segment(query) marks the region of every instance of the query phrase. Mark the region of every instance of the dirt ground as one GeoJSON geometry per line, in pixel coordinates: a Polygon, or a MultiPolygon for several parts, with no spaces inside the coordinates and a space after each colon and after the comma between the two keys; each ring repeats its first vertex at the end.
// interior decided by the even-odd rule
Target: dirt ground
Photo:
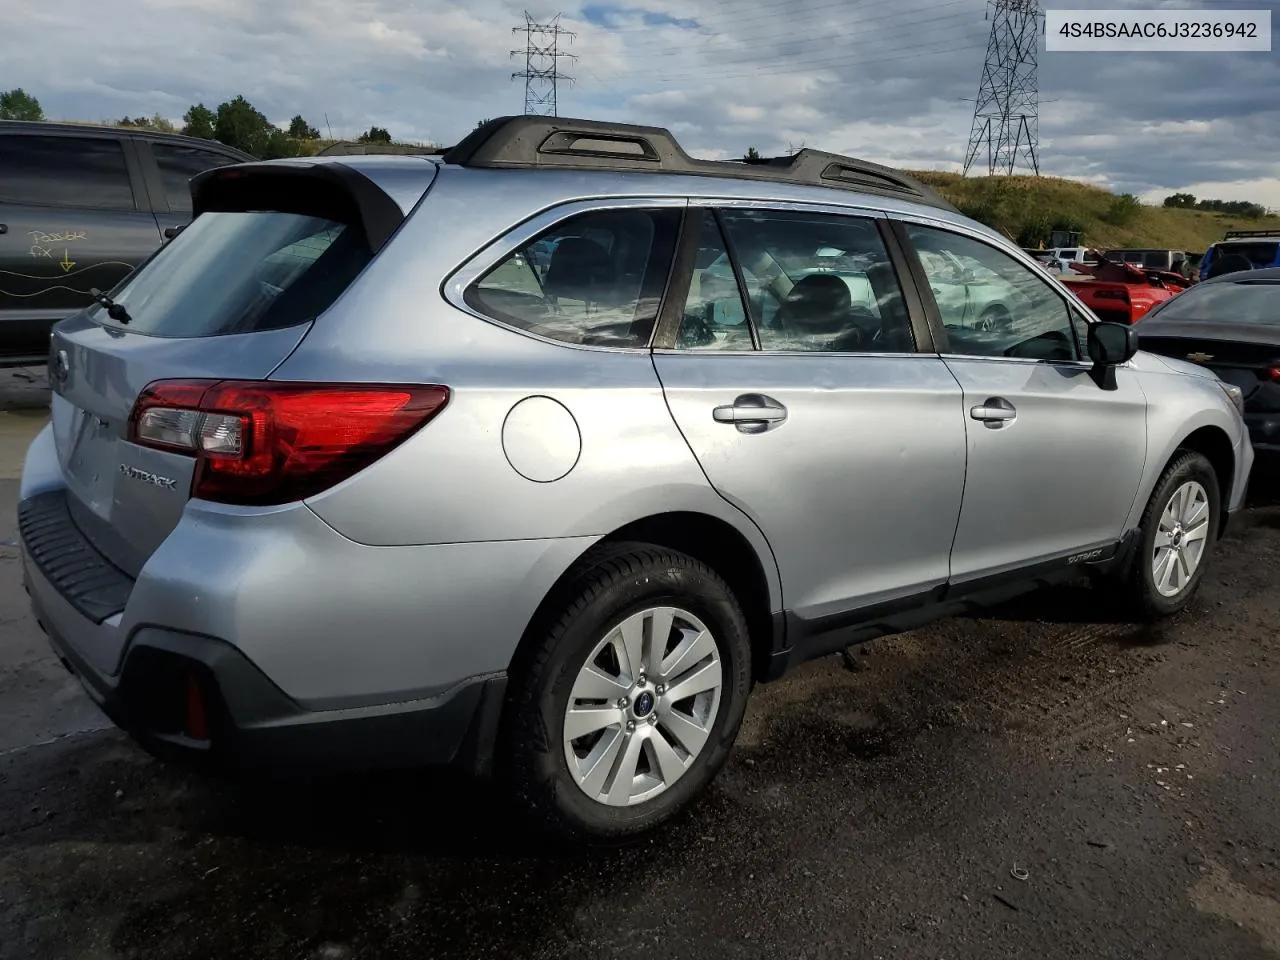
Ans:
{"type": "Polygon", "coordinates": [[[1280,482],[1255,480],[1252,507],[1216,553],[1201,592],[1189,611],[1154,630],[1116,619],[1087,586],[1059,587],[979,619],[962,619],[866,645],[851,670],[833,656],[756,692],[738,748],[707,798],[683,819],[642,845],[609,852],[575,852],[543,846],[487,789],[431,774],[316,786],[250,788],[206,780],[156,763],[105,724],[50,655],[27,610],[12,542],[17,464],[39,416],[0,412],[0,891],[0,960],[12,958],[300,958],[880,958],[1259,958],[1280,956],[1280,575],[1280,482]]]}

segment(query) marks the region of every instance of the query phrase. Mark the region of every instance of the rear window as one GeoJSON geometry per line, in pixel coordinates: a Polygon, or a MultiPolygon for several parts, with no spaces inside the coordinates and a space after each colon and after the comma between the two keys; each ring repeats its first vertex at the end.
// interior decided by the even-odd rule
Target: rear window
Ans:
{"type": "Polygon", "coordinates": [[[1169,300],[1151,315],[1162,321],[1190,320],[1235,323],[1280,325],[1280,281],[1256,281],[1244,280],[1237,282],[1220,282],[1198,285],[1169,300]]]}
{"type": "Polygon", "coordinates": [[[1270,267],[1277,264],[1277,254],[1280,250],[1280,244],[1272,240],[1262,242],[1235,242],[1217,245],[1214,251],[1214,258],[1218,259],[1228,256],[1242,256],[1250,261],[1254,268],[1270,267]]]}
{"type": "MultiPolygon", "coordinates": [[[[281,328],[308,321],[326,309],[344,291],[373,256],[361,230],[324,218],[284,212],[204,212],[142,267],[112,296],[128,312],[127,329],[140,333],[175,338],[209,337],[281,328]]],[[[97,321],[115,326],[103,308],[93,311],[97,321]]]]}

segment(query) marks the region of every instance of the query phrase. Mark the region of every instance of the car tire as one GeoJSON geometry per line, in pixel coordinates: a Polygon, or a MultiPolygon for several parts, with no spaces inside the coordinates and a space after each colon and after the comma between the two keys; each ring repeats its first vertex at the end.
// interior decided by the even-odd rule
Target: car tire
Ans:
{"type": "Polygon", "coordinates": [[[1206,457],[1196,451],[1181,451],[1168,466],[1158,482],[1143,513],[1133,554],[1120,584],[1122,599],[1136,619],[1149,621],[1167,617],[1183,609],[1193,597],[1208,565],[1221,523],[1221,498],[1217,475],[1206,457]],[[1192,553],[1192,543],[1202,543],[1198,553],[1192,553]],[[1202,508],[1203,518],[1196,515],[1202,508]]]}
{"type": "Polygon", "coordinates": [[[562,836],[589,842],[619,842],[637,837],[684,811],[717,774],[727,757],[740,727],[751,685],[751,648],[743,611],[725,581],[703,562],[667,548],[633,543],[612,545],[589,559],[551,600],[552,613],[536,622],[513,667],[503,731],[505,764],[516,799],[541,825],[562,836]],[[663,629],[669,615],[664,659],[647,646],[633,657],[637,635],[644,642],[663,629]],[[670,694],[704,687],[717,675],[719,687],[673,703],[670,694]],[[565,737],[588,727],[596,728],[571,741],[565,737]]]}

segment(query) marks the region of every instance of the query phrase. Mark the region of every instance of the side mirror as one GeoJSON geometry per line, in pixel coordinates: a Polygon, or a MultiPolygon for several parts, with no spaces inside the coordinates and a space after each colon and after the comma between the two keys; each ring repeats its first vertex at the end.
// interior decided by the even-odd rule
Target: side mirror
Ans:
{"type": "Polygon", "coordinates": [[[1099,322],[1090,325],[1087,334],[1087,351],[1094,365],[1091,374],[1100,387],[1107,390],[1116,390],[1115,367],[1130,360],[1138,351],[1138,335],[1133,326],[1121,323],[1099,322]]]}

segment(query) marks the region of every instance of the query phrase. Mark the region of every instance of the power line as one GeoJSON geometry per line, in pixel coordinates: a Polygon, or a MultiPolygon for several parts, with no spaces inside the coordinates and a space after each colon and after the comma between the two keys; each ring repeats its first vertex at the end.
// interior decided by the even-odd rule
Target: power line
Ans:
{"type": "MultiPolygon", "coordinates": [[[[934,42],[899,48],[896,56],[868,58],[860,54],[845,53],[827,58],[808,59],[788,67],[758,66],[750,69],[727,72],[705,71],[683,74],[667,73],[651,78],[650,83],[661,84],[679,82],[715,80],[719,81],[751,78],[763,75],[771,77],[825,71],[842,67],[867,66],[917,58],[925,54],[938,56],[982,49],[983,43],[968,43],[956,46],[940,48],[934,42]]],[[[617,79],[625,78],[628,73],[617,79]]]]}
{"type": "Polygon", "coordinates": [[[1038,176],[1038,90],[1037,65],[1041,15],[1038,0],[992,0],[990,8],[994,13],[963,170],[966,176],[979,154],[985,150],[988,176],[998,173],[1011,174],[1021,160],[1038,176]]]}
{"type": "MultiPolygon", "coordinates": [[[[646,51],[643,58],[646,63],[655,59],[687,56],[691,54],[706,56],[708,44],[723,40],[724,46],[710,48],[717,54],[715,65],[720,66],[738,63],[758,62],[758,52],[787,56],[798,55],[810,57],[826,48],[837,47],[841,50],[882,48],[887,40],[918,37],[928,32],[954,28],[969,21],[970,13],[953,12],[932,17],[912,19],[908,22],[890,22],[873,29],[866,29],[863,21],[852,22],[848,31],[826,30],[817,43],[813,37],[784,38],[776,28],[756,35],[736,30],[724,33],[692,34],[687,45],[667,44],[646,51]]],[[[867,24],[877,20],[901,20],[896,14],[891,18],[867,18],[867,24]]],[[[639,48],[637,44],[628,42],[628,52],[635,53],[639,48]]]]}
{"type": "Polygon", "coordinates": [[[559,49],[560,37],[568,37],[571,41],[576,34],[559,26],[560,13],[546,23],[538,23],[526,10],[524,26],[513,27],[513,33],[525,32],[526,38],[525,50],[511,50],[512,57],[525,56],[525,70],[512,73],[512,79],[523,78],[525,82],[525,114],[557,116],[557,89],[560,81],[572,83],[574,78],[558,71],[561,58],[577,59],[572,55],[559,49]]]}
{"type": "MultiPolygon", "coordinates": [[[[622,70],[599,82],[611,84],[626,81],[641,74],[651,83],[747,78],[755,76],[810,72],[814,68],[881,63],[902,60],[902,56],[868,57],[862,51],[875,53],[919,50],[937,54],[982,48],[986,40],[939,49],[937,33],[929,38],[929,31],[954,30],[956,40],[969,40],[968,31],[955,30],[968,16],[954,12],[923,18],[901,17],[903,13],[914,14],[922,8],[898,9],[890,16],[869,17],[865,20],[903,20],[907,22],[887,23],[877,31],[823,34],[823,49],[815,49],[812,40],[778,40],[776,29],[771,39],[745,37],[737,30],[721,34],[697,34],[690,37],[690,46],[666,48],[644,53],[636,67],[622,70]],[[652,67],[661,58],[697,58],[697,68],[668,60],[669,65],[655,72],[652,67]],[[809,47],[800,58],[787,56],[786,47],[802,42],[809,47]],[[772,59],[781,57],[792,66],[779,68],[765,65],[762,54],[772,59]],[[717,51],[707,41],[723,39],[730,42],[739,41],[736,46],[717,51]],[[900,45],[894,41],[909,38],[922,42],[900,45]]],[[[932,8],[951,6],[967,0],[945,0],[932,8]]],[[[628,53],[634,55],[637,45],[628,42],[628,53]]],[[[860,21],[854,21],[849,24],[857,31],[860,21]]]]}

